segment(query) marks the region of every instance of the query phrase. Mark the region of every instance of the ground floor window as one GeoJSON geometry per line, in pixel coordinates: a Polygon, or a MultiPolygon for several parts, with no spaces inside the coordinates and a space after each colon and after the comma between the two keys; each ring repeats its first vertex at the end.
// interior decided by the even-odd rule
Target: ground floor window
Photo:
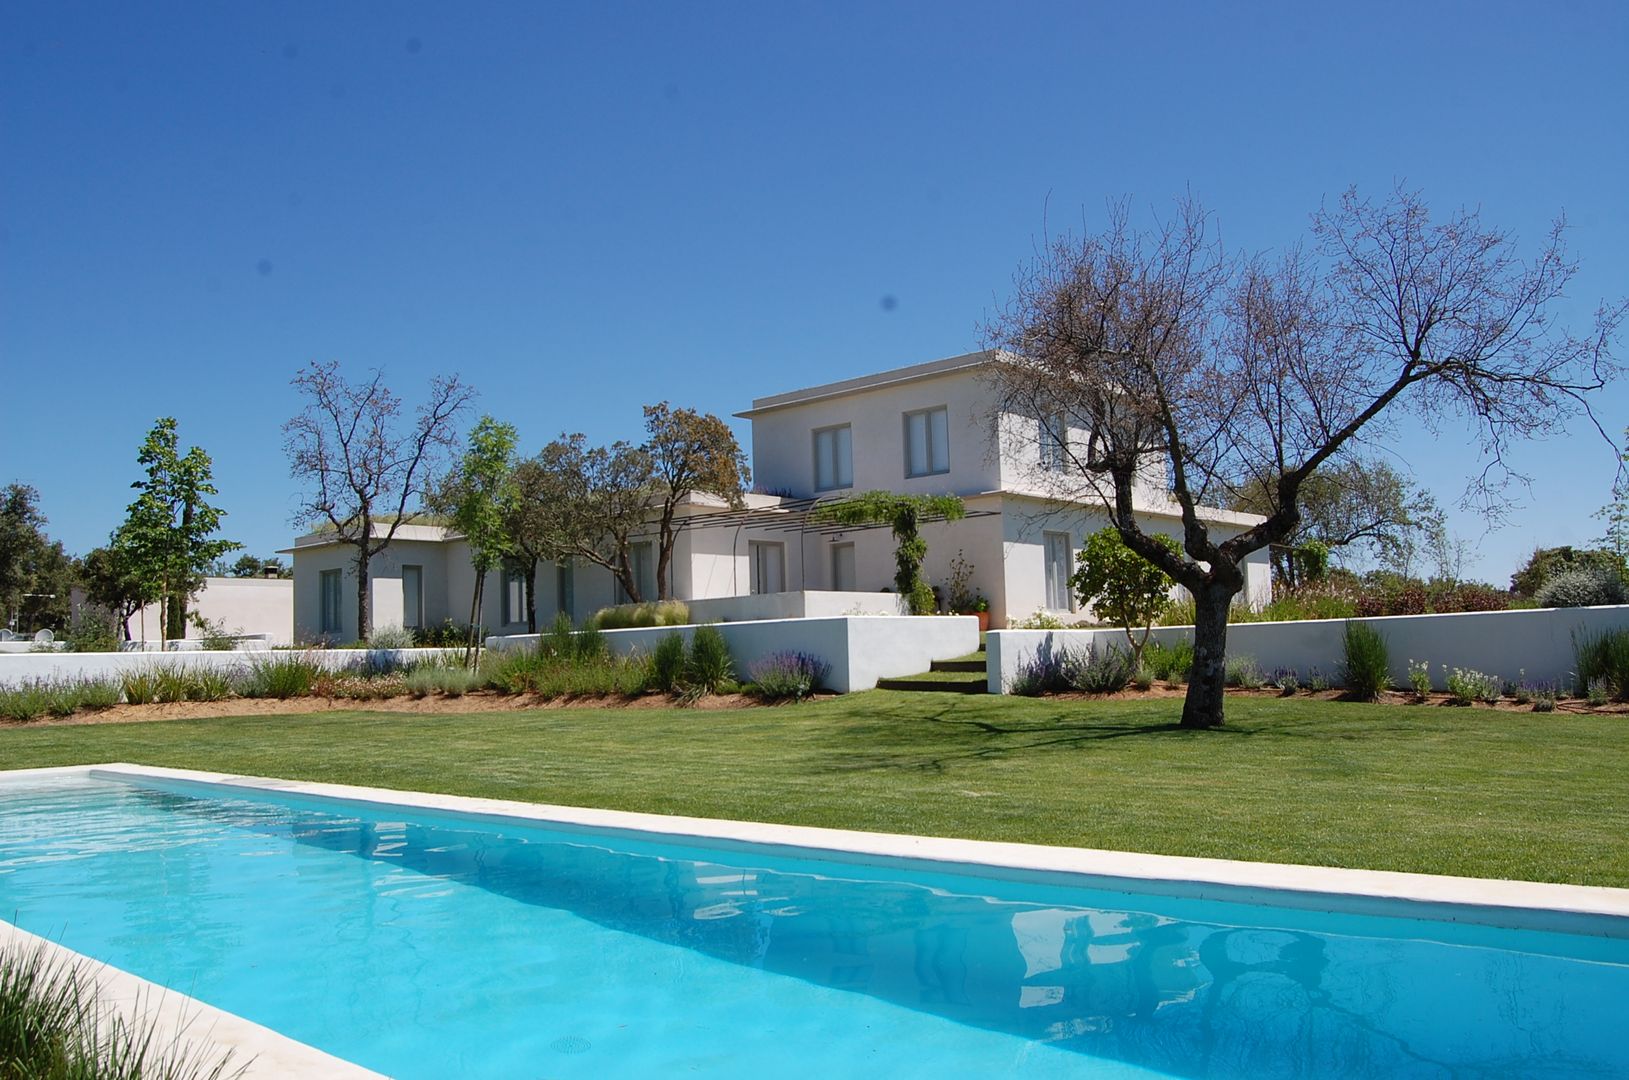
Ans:
{"type": "Polygon", "coordinates": [[[502,574],[502,604],[501,617],[504,626],[525,622],[525,572],[517,568],[506,568],[502,574]]]}
{"type": "Polygon", "coordinates": [[[402,571],[403,611],[402,624],[405,629],[417,629],[423,627],[423,579],[422,566],[412,565],[403,565],[402,571]]]}
{"type": "Polygon", "coordinates": [[[756,594],[774,593],[785,591],[785,544],[753,541],[749,543],[750,576],[751,593],[756,594]]]}
{"type": "Polygon", "coordinates": [[[342,571],[338,569],[321,571],[319,578],[320,592],[320,632],[325,635],[336,635],[342,632],[341,623],[341,605],[342,571]]]}
{"type": "Polygon", "coordinates": [[[1071,541],[1070,534],[1063,532],[1044,532],[1043,537],[1045,568],[1045,606],[1050,610],[1074,611],[1073,596],[1069,581],[1072,574],[1071,541]]]}
{"type": "Polygon", "coordinates": [[[557,613],[566,615],[568,619],[574,619],[574,575],[572,562],[564,561],[556,564],[556,609],[557,613]]]}
{"type": "Polygon", "coordinates": [[[832,569],[831,580],[833,589],[837,591],[857,591],[857,583],[854,542],[834,544],[831,550],[832,569]]]}

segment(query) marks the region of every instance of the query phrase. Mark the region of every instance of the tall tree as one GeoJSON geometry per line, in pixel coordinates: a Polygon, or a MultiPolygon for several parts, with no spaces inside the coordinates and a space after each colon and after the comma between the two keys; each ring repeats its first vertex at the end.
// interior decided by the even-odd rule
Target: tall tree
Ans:
{"type": "Polygon", "coordinates": [[[239,549],[241,544],[216,537],[225,513],[207,500],[218,494],[212,480],[212,463],[208,454],[196,445],[181,454],[175,418],[163,417],[156,421],[138,453],[138,463],[145,467],[146,477],[131,484],[138,493],[120,530],[133,571],[155,583],[164,600],[164,639],[185,637],[188,599],[197,591],[208,568],[228,552],[239,549]]]}
{"type": "Polygon", "coordinates": [[[1406,409],[1431,431],[1455,415],[1470,422],[1488,464],[1470,494],[1488,496],[1511,474],[1504,457],[1510,441],[1559,428],[1574,414],[1590,415],[1587,398],[1619,370],[1611,352],[1625,303],[1602,304],[1588,334],[1569,334],[1555,308],[1576,271],[1557,223],[1530,262],[1521,262],[1509,234],[1484,226],[1476,211],[1463,210],[1435,223],[1418,194],[1399,189],[1378,203],[1352,192],[1312,216],[1312,245],[1272,257],[1233,258],[1223,250],[1204,211],[1191,200],[1151,229],[1134,228],[1122,203],[1099,234],[1058,240],[1017,276],[1014,299],[988,326],[988,342],[1002,351],[993,376],[1004,414],[1076,417],[1090,438],[1063,448],[1058,497],[1107,509],[1126,544],[1188,588],[1196,603],[1195,666],[1181,718],[1186,727],[1222,724],[1229,604],[1244,585],[1243,561],[1251,552],[1286,539],[1300,526],[1303,485],[1324,465],[1406,409]],[[1248,484],[1272,493],[1265,520],[1227,537],[1216,537],[1199,508],[1227,502],[1248,484]],[[1151,499],[1168,498],[1182,521],[1182,554],[1168,551],[1141,528],[1136,511],[1151,499]],[[1169,496],[1150,490],[1149,476],[1167,477],[1169,496]]]}
{"type": "Polygon", "coordinates": [[[525,614],[528,633],[537,633],[535,585],[539,562],[568,558],[570,553],[559,549],[551,542],[552,511],[547,502],[551,497],[550,476],[538,457],[518,461],[512,472],[513,498],[506,503],[504,510],[504,529],[511,543],[510,560],[523,577],[525,614]]]}
{"type": "Polygon", "coordinates": [[[469,433],[467,447],[455,470],[436,489],[430,503],[432,510],[446,515],[468,543],[474,576],[465,660],[471,666],[478,660],[485,579],[490,572],[502,565],[513,548],[506,526],[516,495],[513,474],[517,434],[513,425],[499,422],[489,416],[482,416],[469,433]]]}
{"type": "Polygon", "coordinates": [[[292,477],[307,486],[295,516],[296,524],[328,528],[339,542],[354,547],[353,564],[357,587],[357,636],[366,641],[372,629],[369,605],[369,568],[371,559],[386,548],[423,494],[437,464],[457,444],[456,422],[475,394],[455,376],[432,378],[426,401],[404,426],[401,399],[385,385],[383,372],[375,369],[367,380],[353,384],[343,377],[336,362],[313,362],[290,382],[307,400],[304,410],[282,426],[292,477]]]}
{"type": "Polygon", "coordinates": [[[31,486],[13,482],[0,491],[0,623],[20,632],[64,626],[68,609],[69,561],[59,542],[52,541],[44,531],[48,521],[38,507],[39,492],[31,486]]]}
{"type": "Polygon", "coordinates": [[[132,640],[130,619],[147,605],[161,599],[160,583],[142,574],[135,565],[128,542],[120,532],[114,532],[107,545],[93,549],[78,562],[76,574],[89,602],[105,610],[117,621],[123,640],[132,640]]]}
{"type": "Polygon", "coordinates": [[[676,522],[678,506],[690,495],[698,492],[721,496],[733,510],[743,506],[745,489],[750,483],[750,471],[744,454],[726,423],[716,416],[689,409],[673,409],[665,402],[643,407],[647,438],[644,449],[651,460],[658,514],[658,550],[656,564],[656,583],[659,600],[671,597],[670,567],[677,534],[676,522]]]}
{"type": "Polygon", "coordinates": [[[630,561],[631,539],[646,528],[654,483],[651,456],[644,450],[619,441],[608,447],[590,447],[581,433],[564,435],[548,444],[532,462],[537,471],[526,478],[530,511],[528,528],[530,550],[549,560],[578,558],[609,570],[634,602],[645,600],[630,561]]]}

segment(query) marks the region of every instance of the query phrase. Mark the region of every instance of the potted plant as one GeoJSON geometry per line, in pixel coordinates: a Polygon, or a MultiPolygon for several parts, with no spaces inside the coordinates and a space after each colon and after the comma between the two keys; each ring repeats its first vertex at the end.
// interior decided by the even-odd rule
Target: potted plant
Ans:
{"type": "Polygon", "coordinates": [[[981,595],[975,595],[972,601],[970,610],[964,613],[975,615],[978,620],[978,626],[980,633],[988,632],[990,625],[990,613],[988,600],[981,595]]]}

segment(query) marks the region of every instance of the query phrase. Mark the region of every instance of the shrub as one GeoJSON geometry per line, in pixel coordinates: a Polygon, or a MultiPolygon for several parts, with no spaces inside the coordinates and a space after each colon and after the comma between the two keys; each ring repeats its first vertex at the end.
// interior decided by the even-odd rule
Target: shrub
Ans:
{"type": "Polygon", "coordinates": [[[1586,692],[1586,701],[1592,707],[1598,707],[1606,705],[1612,697],[1612,693],[1610,685],[1604,677],[1597,677],[1588,682],[1586,692]]]}
{"type": "Polygon", "coordinates": [[[312,658],[295,652],[253,661],[239,691],[246,697],[284,699],[309,695],[324,671],[312,658]]]}
{"type": "MultiPolygon", "coordinates": [[[[1078,566],[1068,581],[1074,594],[1100,618],[1119,626],[1125,633],[1134,659],[1148,639],[1149,629],[1170,607],[1170,592],[1175,583],[1166,572],[1127,546],[1116,527],[1105,527],[1087,537],[1077,557],[1078,566]]],[[[1149,539],[1180,558],[1181,548],[1177,541],[1161,534],[1150,534],[1149,539]]]]}
{"type": "Polygon", "coordinates": [[[917,616],[924,616],[936,614],[938,609],[938,602],[931,585],[926,580],[918,579],[914,584],[907,597],[911,614],[917,616]]]}
{"type": "Polygon", "coordinates": [[[648,673],[648,688],[661,693],[671,693],[682,683],[686,664],[686,647],[682,635],[676,632],[661,637],[651,654],[648,673]]]}
{"type": "Polygon", "coordinates": [[[1408,663],[1409,681],[1416,698],[1422,701],[1428,697],[1433,688],[1428,662],[1410,659],[1408,663]]]}
{"type": "Polygon", "coordinates": [[[1269,684],[1280,689],[1287,695],[1292,695],[1297,692],[1300,687],[1300,679],[1296,670],[1288,668],[1277,668],[1269,677],[1269,684]]]}
{"type": "Polygon", "coordinates": [[[585,627],[603,630],[687,625],[690,618],[687,604],[676,600],[619,605],[600,609],[585,621],[585,627]]]}
{"type": "Polygon", "coordinates": [[[1038,610],[1030,616],[1016,621],[1010,624],[1011,629],[1042,630],[1060,630],[1065,628],[1064,621],[1042,610],[1038,610]]]}
{"type": "Polygon", "coordinates": [[[1322,693],[1330,690],[1330,681],[1327,675],[1315,666],[1308,670],[1307,683],[1309,691],[1313,693],[1322,693]]]}
{"type": "Polygon", "coordinates": [[[1450,670],[1445,666],[1445,685],[1452,703],[1467,706],[1478,700],[1490,704],[1498,702],[1502,692],[1502,684],[1499,678],[1471,669],[1454,668],[1450,670]]]}
{"type": "Polygon", "coordinates": [[[1629,687],[1629,630],[1611,630],[1596,634],[1573,634],[1576,688],[1582,693],[1596,681],[1602,681],[1610,694],[1623,695],[1629,687]]]}
{"type": "Polygon", "coordinates": [[[1116,647],[1106,647],[1099,651],[1095,646],[1082,652],[1062,652],[1060,656],[1060,675],[1063,681],[1075,689],[1089,693],[1111,693],[1121,691],[1131,680],[1135,667],[1132,656],[1126,651],[1116,647]]]}
{"type": "Polygon", "coordinates": [[[415,628],[412,632],[412,639],[416,647],[454,648],[465,645],[469,638],[469,628],[448,619],[433,627],[415,628]]]}
{"type": "Polygon", "coordinates": [[[1139,666],[1132,678],[1132,684],[1140,691],[1147,691],[1152,689],[1155,676],[1146,666],[1139,666]]]}
{"type": "Polygon", "coordinates": [[[1152,643],[1144,650],[1143,662],[1156,679],[1173,683],[1184,683],[1190,679],[1194,658],[1193,644],[1186,641],[1179,641],[1169,646],[1158,642],[1152,643]]]}
{"type": "Polygon", "coordinates": [[[734,676],[733,661],[722,633],[714,625],[697,626],[691,637],[685,665],[685,682],[688,687],[704,693],[716,693],[734,676]]]}
{"type": "Polygon", "coordinates": [[[1543,713],[1553,712],[1556,706],[1557,695],[1554,690],[1538,690],[1535,695],[1533,703],[1533,711],[1543,713]]]}
{"type": "Polygon", "coordinates": [[[405,628],[392,626],[393,627],[375,628],[370,634],[367,646],[370,650],[404,650],[416,647],[417,641],[414,631],[405,628]]]}
{"type": "Polygon", "coordinates": [[[230,651],[236,648],[237,637],[220,622],[208,620],[198,613],[194,611],[191,615],[191,620],[199,632],[198,640],[205,651],[230,651]]]}
{"type": "Polygon", "coordinates": [[[188,700],[192,679],[191,673],[182,665],[158,667],[155,674],[155,699],[161,703],[176,703],[188,700]]]}
{"type": "Polygon", "coordinates": [[[117,652],[120,645],[116,628],[111,618],[85,613],[72,626],[65,637],[69,651],[78,652],[117,652]]]}
{"type": "Polygon", "coordinates": [[[1316,619],[1350,619],[1358,614],[1357,598],[1350,587],[1341,583],[1325,580],[1304,586],[1292,592],[1286,592],[1276,597],[1259,612],[1260,621],[1296,621],[1316,619]]]}
{"type": "Polygon", "coordinates": [[[118,681],[110,679],[83,678],[74,685],[79,708],[96,711],[112,708],[120,702],[122,695],[122,687],[118,681]]]}
{"type": "Polygon", "coordinates": [[[1010,693],[1022,696],[1037,696],[1067,688],[1069,683],[1064,673],[1064,657],[1061,652],[1052,648],[1047,644],[1037,651],[1035,655],[1020,663],[1008,688],[1010,693]]]}
{"type": "Polygon", "coordinates": [[[121,689],[125,701],[130,704],[148,704],[154,702],[157,698],[159,679],[158,669],[151,667],[141,669],[134,669],[123,672],[120,677],[121,689]]]}
{"type": "Polygon", "coordinates": [[[830,665],[821,658],[808,653],[788,651],[771,654],[752,665],[749,670],[752,691],[765,700],[801,700],[817,689],[830,673],[830,665]]]}
{"type": "MultiPolygon", "coordinates": [[[[555,658],[539,644],[537,649],[494,650],[488,652],[482,662],[478,679],[481,684],[500,693],[512,695],[535,691],[540,671],[555,658]]],[[[451,674],[452,669],[426,670],[417,684],[410,682],[410,686],[425,685],[429,691],[459,696],[468,691],[477,680],[477,676],[462,668],[458,670],[466,678],[460,679],[451,674]]],[[[559,662],[571,663],[569,655],[559,662]]]]}
{"type": "Polygon", "coordinates": [[[1560,572],[1549,578],[1537,591],[1533,598],[1540,608],[1563,608],[1621,604],[1627,599],[1623,578],[1615,572],[1599,567],[1581,567],[1560,572]]]}
{"type": "Polygon", "coordinates": [[[1341,671],[1341,680],[1346,691],[1360,700],[1375,700],[1389,685],[1389,653],[1383,637],[1378,631],[1364,623],[1349,620],[1346,625],[1344,637],[1344,661],[1341,671]]]}
{"type": "Polygon", "coordinates": [[[1260,689],[1266,684],[1266,677],[1254,658],[1248,655],[1227,656],[1225,668],[1225,680],[1228,685],[1244,689],[1260,689]]]}
{"type": "Polygon", "coordinates": [[[29,722],[47,713],[50,703],[49,693],[43,683],[30,682],[7,688],[0,688],[0,719],[15,722],[29,722]]]}
{"type": "Polygon", "coordinates": [[[1580,549],[1569,546],[1535,549],[1525,564],[1511,578],[1511,590],[1523,596],[1532,597],[1554,576],[1575,569],[1601,569],[1621,577],[1629,572],[1622,555],[1607,549],[1580,549]]]}

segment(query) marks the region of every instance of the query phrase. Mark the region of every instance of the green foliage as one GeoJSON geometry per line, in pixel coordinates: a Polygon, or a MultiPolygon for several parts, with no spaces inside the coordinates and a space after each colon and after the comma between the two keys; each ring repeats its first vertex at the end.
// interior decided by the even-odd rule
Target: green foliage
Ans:
{"type": "Polygon", "coordinates": [[[1444,666],[1444,680],[1449,699],[1455,705],[1468,706],[1478,701],[1490,704],[1497,702],[1502,695],[1502,681],[1497,677],[1474,670],[1455,667],[1451,669],[1444,666]]]}
{"type": "Polygon", "coordinates": [[[1341,670],[1341,681],[1348,694],[1360,700],[1375,700],[1389,685],[1389,652],[1383,636],[1365,623],[1350,620],[1346,625],[1343,641],[1344,659],[1341,670]]]}
{"type": "Polygon", "coordinates": [[[692,633],[686,657],[684,681],[687,687],[705,693],[718,693],[734,676],[734,664],[727,644],[722,633],[713,625],[700,625],[692,633]]]}
{"type": "Polygon", "coordinates": [[[937,613],[937,603],[932,586],[927,581],[918,579],[907,596],[911,614],[918,616],[931,615],[937,613]]]}
{"type": "Polygon", "coordinates": [[[141,669],[131,669],[122,673],[120,677],[122,693],[126,703],[134,705],[148,704],[157,700],[159,684],[159,670],[155,665],[141,669]]]}
{"type": "Polygon", "coordinates": [[[296,653],[284,653],[268,658],[258,658],[252,661],[238,691],[245,697],[284,699],[309,695],[318,681],[326,672],[315,659],[296,653]]]}
{"type": "Polygon", "coordinates": [[[1126,651],[1112,646],[1100,650],[1094,647],[1078,652],[1065,652],[1062,657],[1061,676],[1072,688],[1088,693],[1101,694],[1119,692],[1130,682],[1137,667],[1136,659],[1126,651]]]}
{"type": "Polygon", "coordinates": [[[481,667],[481,684],[505,694],[531,693],[546,699],[592,696],[636,696],[644,691],[648,677],[648,663],[643,657],[612,657],[603,647],[603,639],[595,638],[599,645],[579,646],[580,636],[576,640],[554,649],[546,639],[536,650],[511,650],[489,653],[481,667]]]}
{"type": "Polygon", "coordinates": [[[821,658],[808,653],[787,651],[772,654],[753,664],[750,669],[748,691],[766,701],[802,700],[810,696],[830,674],[830,664],[821,658]]]}
{"type": "MultiPolygon", "coordinates": [[[[403,690],[411,696],[422,699],[433,694],[439,694],[454,698],[461,697],[484,683],[499,688],[508,684],[504,677],[494,678],[494,674],[479,674],[464,667],[438,664],[425,664],[416,666],[402,676],[403,690]]],[[[489,662],[495,661],[493,668],[501,668],[505,654],[488,653],[489,662]]],[[[520,692],[517,690],[506,690],[503,692],[520,692]]]]}
{"type": "Polygon", "coordinates": [[[685,408],[673,408],[666,401],[643,407],[647,438],[642,450],[651,463],[651,474],[659,501],[656,576],[658,599],[670,598],[669,564],[677,535],[675,518],[678,507],[692,493],[700,492],[722,497],[730,508],[738,510],[744,506],[744,491],[750,483],[750,470],[745,453],[741,450],[728,424],[716,416],[685,408]]]}
{"type": "Polygon", "coordinates": [[[1623,604],[1629,596],[1623,576],[1614,570],[1597,566],[1591,566],[1562,570],[1551,575],[1536,591],[1533,598],[1540,608],[1565,608],[1623,604]]]}
{"type": "Polygon", "coordinates": [[[1256,660],[1248,655],[1230,655],[1226,658],[1225,669],[1225,681],[1227,685],[1245,689],[1259,689],[1266,685],[1267,679],[1256,660]]]}
{"type": "Polygon", "coordinates": [[[195,612],[189,616],[199,632],[198,640],[205,651],[230,651],[236,648],[237,638],[222,622],[209,620],[195,612]]]}
{"type": "MultiPolygon", "coordinates": [[[[414,628],[411,632],[412,646],[422,648],[451,648],[463,645],[470,637],[470,627],[448,619],[434,626],[414,628]]],[[[379,647],[389,648],[397,646],[386,645],[379,647]]],[[[389,634],[389,630],[378,632],[389,634]]],[[[386,640],[392,640],[388,635],[386,640]]]]}
{"type": "Polygon", "coordinates": [[[1409,659],[1408,664],[1410,685],[1417,699],[1423,701],[1428,697],[1433,688],[1428,661],[1416,661],[1409,659]]]}
{"type": "Polygon", "coordinates": [[[1058,630],[1065,629],[1066,625],[1063,620],[1044,610],[1039,609],[1031,615],[1025,618],[1012,621],[1008,627],[1012,629],[1035,630],[1058,630]]]}
{"type": "Polygon", "coordinates": [[[1612,696],[1629,696],[1629,630],[1609,630],[1597,634],[1573,633],[1573,644],[1575,659],[1575,682],[1577,691],[1581,693],[1598,681],[1605,685],[1612,696]]]}
{"type": "Polygon", "coordinates": [[[118,633],[109,617],[85,610],[73,624],[64,638],[69,651],[78,653],[101,652],[117,652],[119,645],[118,633]]]}
{"type": "Polygon", "coordinates": [[[1170,683],[1185,683],[1189,680],[1194,661],[1194,648],[1190,641],[1180,640],[1170,645],[1154,642],[1146,647],[1142,655],[1142,663],[1156,679],[1170,683]]]}
{"type": "Polygon", "coordinates": [[[50,692],[47,684],[40,682],[27,682],[9,687],[0,687],[0,719],[20,723],[32,721],[47,713],[51,704],[50,692]]]}
{"type": "Polygon", "coordinates": [[[919,586],[925,584],[921,576],[921,567],[928,549],[919,532],[922,521],[935,519],[954,521],[965,517],[965,505],[959,497],[952,495],[914,495],[874,490],[816,508],[810,515],[810,521],[850,525],[889,524],[896,544],[894,589],[909,600],[914,614],[927,614],[934,610],[930,589],[924,594],[919,586]]]}
{"type": "Polygon", "coordinates": [[[1592,707],[1600,707],[1608,704],[1614,695],[1612,685],[1606,677],[1597,677],[1588,681],[1585,695],[1587,704],[1592,707]]]}
{"type": "Polygon", "coordinates": [[[688,606],[683,601],[667,600],[613,606],[599,609],[585,621],[585,626],[600,630],[688,625],[690,618],[688,606]]]}
{"type": "Polygon", "coordinates": [[[675,632],[661,638],[651,653],[648,677],[648,688],[661,693],[671,693],[679,686],[684,676],[686,665],[686,646],[682,635],[675,632]]]}
{"type": "Polygon", "coordinates": [[[197,589],[205,572],[221,557],[242,545],[215,537],[225,513],[207,500],[218,493],[212,481],[212,463],[208,454],[196,446],[181,454],[175,419],[161,416],[150,431],[138,455],[138,463],[146,468],[146,478],[131,484],[139,492],[116,536],[132,575],[155,586],[166,598],[164,637],[172,639],[185,637],[186,598],[197,589]]]}
{"type": "Polygon", "coordinates": [[[1623,579],[1629,576],[1629,568],[1622,553],[1608,549],[1586,549],[1569,546],[1560,546],[1549,548],[1536,548],[1525,563],[1511,577],[1511,591],[1525,597],[1537,597],[1541,589],[1553,578],[1568,571],[1591,570],[1623,579]]]}
{"type": "MultiPolygon", "coordinates": [[[[1117,528],[1106,527],[1090,535],[1077,556],[1078,567],[1070,579],[1070,585],[1081,602],[1091,607],[1097,616],[1121,627],[1127,635],[1134,667],[1153,624],[1169,606],[1173,579],[1164,571],[1126,545],[1117,528]]],[[[1149,534],[1150,540],[1181,558],[1181,547],[1174,539],[1160,534],[1149,534]]]]}
{"type": "Polygon", "coordinates": [[[1328,572],[1330,564],[1330,547],[1321,540],[1309,539],[1293,547],[1292,555],[1296,568],[1298,580],[1304,582],[1316,582],[1325,577],[1328,572]]]}
{"type": "Polygon", "coordinates": [[[30,486],[13,482],[0,491],[0,624],[26,634],[41,628],[62,629],[68,622],[68,599],[72,582],[72,563],[59,542],[50,540],[43,529],[48,520],[38,510],[39,491],[30,486]]]}
{"type": "MultiPolygon", "coordinates": [[[[411,630],[396,625],[382,628],[375,628],[370,635],[366,645],[370,651],[399,651],[418,647],[417,635],[411,630]]],[[[466,639],[468,635],[467,627],[463,632],[466,639]]]]}
{"type": "Polygon", "coordinates": [[[0,950],[0,1077],[35,1080],[216,1080],[241,1074],[244,1068],[229,1071],[231,1053],[211,1057],[158,1033],[156,1018],[131,1023],[122,1012],[107,1010],[99,1005],[97,984],[88,967],[51,960],[42,946],[30,949],[15,944],[0,950]]]}

